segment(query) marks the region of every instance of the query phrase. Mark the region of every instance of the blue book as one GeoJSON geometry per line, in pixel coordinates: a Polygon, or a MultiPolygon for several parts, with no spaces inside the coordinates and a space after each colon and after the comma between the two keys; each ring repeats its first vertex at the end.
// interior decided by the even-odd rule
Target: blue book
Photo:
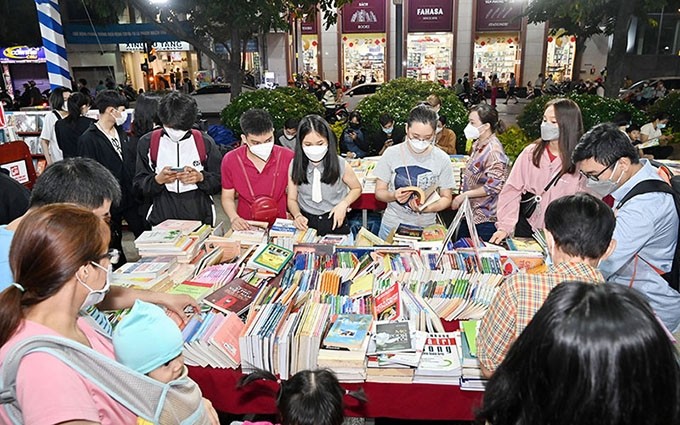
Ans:
{"type": "Polygon", "coordinates": [[[373,319],[372,315],[350,314],[340,314],[331,327],[323,342],[324,348],[349,350],[360,349],[370,332],[373,319]]]}

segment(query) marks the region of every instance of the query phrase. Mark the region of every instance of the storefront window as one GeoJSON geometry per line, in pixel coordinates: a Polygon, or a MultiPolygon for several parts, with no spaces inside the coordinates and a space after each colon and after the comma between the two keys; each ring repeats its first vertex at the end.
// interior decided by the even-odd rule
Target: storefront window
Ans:
{"type": "Polygon", "coordinates": [[[312,75],[318,75],[319,71],[318,66],[318,36],[315,34],[302,34],[302,49],[304,72],[309,73],[312,75]]]}
{"type": "Polygon", "coordinates": [[[408,34],[407,44],[408,48],[407,67],[407,77],[425,81],[437,81],[449,86],[452,84],[453,43],[453,34],[449,33],[430,33],[428,34],[408,34]]]}
{"type": "Polygon", "coordinates": [[[380,83],[384,82],[385,78],[385,67],[386,41],[385,34],[344,34],[342,38],[343,44],[343,59],[344,63],[343,72],[343,79],[348,76],[352,81],[355,75],[365,75],[367,83],[373,80],[380,83]]]}
{"type": "Polygon", "coordinates": [[[517,33],[497,34],[486,34],[480,33],[475,37],[474,58],[474,63],[473,70],[475,75],[480,73],[487,77],[491,75],[496,74],[501,82],[505,82],[509,80],[509,74],[512,73],[518,74],[516,69],[519,59],[519,37],[517,33]]]}
{"type": "Polygon", "coordinates": [[[546,67],[545,72],[546,76],[552,74],[554,81],[572,80],[573,76],[573,69],[576,46],[576,40],[574,36],[569,35],[565,35],[559,32],[556,35],[548,37],[547,42],[546,67]]]}

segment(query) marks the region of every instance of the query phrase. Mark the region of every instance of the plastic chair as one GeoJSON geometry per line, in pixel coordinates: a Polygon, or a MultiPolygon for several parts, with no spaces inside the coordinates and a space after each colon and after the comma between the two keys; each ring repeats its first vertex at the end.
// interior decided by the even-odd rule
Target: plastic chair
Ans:
{"type": "Polygon", "coordinates": [[[7,169],[10,176],[31,190],[37,178],[30,149],[24,141],[15,141],[2,144],[0,144],[0,167],[7,169]]]}

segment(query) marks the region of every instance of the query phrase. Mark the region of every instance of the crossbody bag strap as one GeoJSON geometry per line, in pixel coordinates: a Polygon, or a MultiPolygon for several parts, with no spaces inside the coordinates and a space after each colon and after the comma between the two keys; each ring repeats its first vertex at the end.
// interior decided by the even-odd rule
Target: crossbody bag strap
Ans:
{"type": "Polygon", "coordinates": [[[245,177],[246,182],[248,186],[250,192],[253,199],[255,198],[254,192],[251,185],[249,177],[245,169],[242,159],[237,155],[236,155],[245,177]]]}
{"type": "Polygon", "coordinates": [[[270,192],[270,197],[273,198],[274,196],[274,192],[278,176],[279,175],[280,159],[281,154],[279,152],[276,159],[277,163],[275,169],[274,182],[272,186],[272,188],[270,192]]]}
{"type": "Polygon", "coordinates": [[[543,191],[543,193],[546,193],[550,188],[554,186],[557,182],[564,174],[564,172],[560,171],[555,175],[545,187],[543,191]]]}

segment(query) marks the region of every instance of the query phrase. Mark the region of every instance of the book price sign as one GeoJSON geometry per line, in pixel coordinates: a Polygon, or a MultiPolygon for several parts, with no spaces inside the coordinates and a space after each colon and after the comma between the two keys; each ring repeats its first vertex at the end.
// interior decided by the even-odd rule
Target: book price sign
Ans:
{"type": "Polygon", "coordinates": [[[5,164],[0,165],[3,168],[9,171],[9,175],[17,181],[22,184],[23,184],[29,181],[28,170],[25,161],[20,160],[18,161],[12,162],[5,164]]]}

